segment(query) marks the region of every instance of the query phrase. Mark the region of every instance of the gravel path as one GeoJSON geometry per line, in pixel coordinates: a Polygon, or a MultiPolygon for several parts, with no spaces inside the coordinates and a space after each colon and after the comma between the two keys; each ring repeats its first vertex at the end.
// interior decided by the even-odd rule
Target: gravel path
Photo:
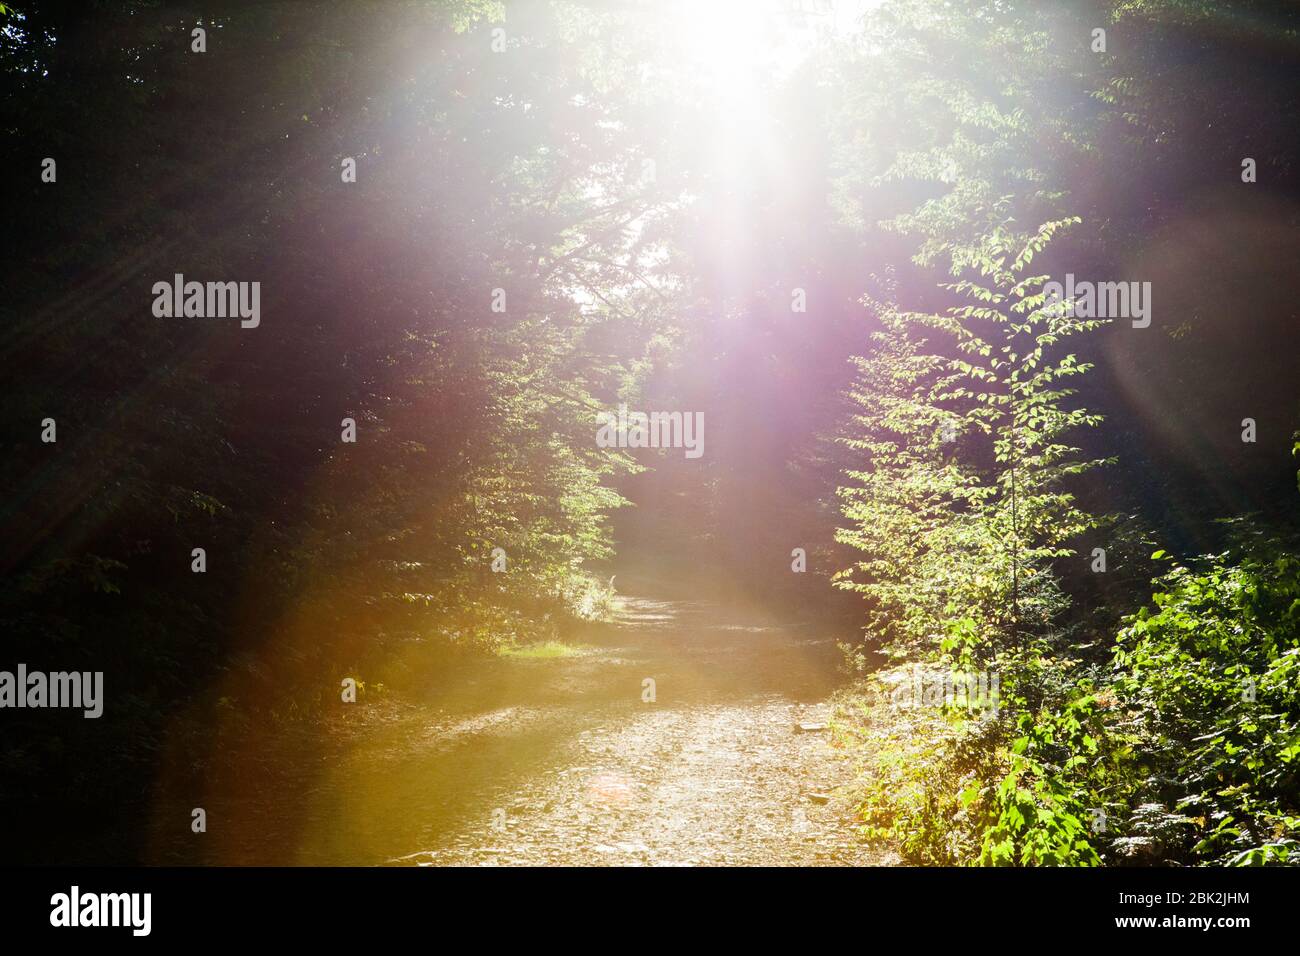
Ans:
{"type": "Polygon", "coordinates": [[[855,837],[850,808],[833,787],[850,777],[843,757],[828,745],[826,700],[839,684],[834,634],[782,626],[728,607],[624,597],[616,623],[592,630],[574,655],[547,659],[501,658],[470,665],[423,693],[357,705],[339,715],[318,747],[262,735],[226,753],[229,764],[203,796],[210,827],[200,840],[176,840],[176,819],[188,824],[191,789],[178,788],[175,807],[159,812],[168,844],[191,856],[159,856],[160,860],[227,864],[397,865],[857,865],[893,862],[855,837]]]}
{"type": "Polygon", "coordinates": [[[390,861],[423,865],[538,865],[860,865],[888,862],[855,837],[848,805],[832,788],[846,777],[842,757],[828,745],[825,698],[836,684],[834,642],[755,622],[739,623],[709,605],[625,599],[619,621],[599,646],[569,659],[509,662],[531,674],[529,706],[504,708],[437,728],[430,741],[447,756],[463,749],[452,742],[463,737],[479,748],[501,746],[503,736],[526,748],[540,733],[565,735],[546,742],[547,759],[531,773],[509,779],[481,779],[476,808],[457,828],[428,836],[436,844],[390,861]],[[647,700],[645,678],[654,680],[654,701],[647,700]]]}

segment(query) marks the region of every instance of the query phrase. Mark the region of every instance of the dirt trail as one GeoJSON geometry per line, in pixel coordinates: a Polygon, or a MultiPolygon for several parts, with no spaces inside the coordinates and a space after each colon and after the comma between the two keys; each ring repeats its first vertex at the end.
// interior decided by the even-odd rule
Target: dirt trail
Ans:
{"type": "Polygon", "coordinates": [[[753,622],[737,622],[714,606],[625,598],[617,623],[600,646],[577,658],[510,662],[532,672],[548,709],[506,707],[448,727],[444,733],[471,735],[479,746],[498,733],[534,735],[511,725],[513,721],[536,722],[568,738],[551,742],[550,757],[539,771],[495,787],[486,780],[478,818],[397,862],[424,864],[594,864],[639,865],[748,864],[870,864],[882,860],[855,837],[845,800],[831,791],[844,777],[842,758],[829,746],[827,732],[797,728],[826,721],[825,698],[836,682],[834,641],[753,622]],[[654,702],[645,701],[647,678],[654,681],[654,702]]]}
{"type": "Polygon", "coordinates": [[[292,862],[304,864],[539,865],[873,864],[889,861],[857,839],[846,799],[832,791],[848,777],[843,757],[831,748],[825,730],[799,731],[798,725],[825,722],[827,698],[839,682],[833,635],[781,626],[727,607],[623,597],[615,625],[598,630],[576,656],[548,659],[502,659],[485,662],[383,724],[359,726],[343,753],[323,757],[300,792],[282,794],[258,821],[230,807],[239,839],[220,853],[224,862],[292,862]],[[647,678],[654,681],[654,702],[643,700],[647,678]]]}

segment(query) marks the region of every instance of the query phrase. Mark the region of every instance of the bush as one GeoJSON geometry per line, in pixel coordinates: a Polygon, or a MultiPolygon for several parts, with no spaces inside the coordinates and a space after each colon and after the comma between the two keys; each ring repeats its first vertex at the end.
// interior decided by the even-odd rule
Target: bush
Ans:
{"type": "Polygon", "coordinates": [[[840,705],[840,734],[863,754],[858,807],[868,836],[892,842],[909,863],[952,865],[1088,865],[1138,862],[1189,865],[1256,865],[1300,862],[1300,559],[1292,546],[1243,533],[1233,550],[1174,566],[1157,580],[1154,605],[1126,618],[1108,670],[1039,652],[1002,657],[1002,704],[997,719],[978,719],[950,706],[894,711],[883,692],[895,672],[883,672],[840,705]]]}
{"type": "Polygon", "coordinates": [[[1115,690],[1135,725],[1145,774],[1138,796],[1148,816],[1156,806],[1166,808],[1166,817],[1182,823],[1148,849],[1169,860],[1216,864],[1253,864],[1299,860],[1297,838],[1300,822],[1300,558],[1276,541],[1257,541],[1240,557],[1228,552],[1174,567],[1160,579],[1154,608],[1135,614],[1121,633],[1115,659],[1115,690]]]}

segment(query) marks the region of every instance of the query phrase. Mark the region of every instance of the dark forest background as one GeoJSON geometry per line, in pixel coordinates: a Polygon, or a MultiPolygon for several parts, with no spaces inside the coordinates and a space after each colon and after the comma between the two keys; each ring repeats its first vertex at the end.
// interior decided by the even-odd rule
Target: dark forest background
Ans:
{"type": "MultiPolygon", "coordinates": [[[[1074,623],[1098,641],[1149,600],[1159,550],[1180,559],[1225,552],[1244,532],[1285,542],[1300,518],[1293,447],[1300,424],[1295,277],[1300,274],[1300,12],[1291,3],[888,3],[870,12],[871,55],[832,35],[763,94],[761,114],[738,133],[665,48],[649,3],[29,2],[0,12],[0,153],[4,160],[0,357],[5,381],[0,485],[2,668],[104,670],[108,706],[98,721],[73,712],[7,711],[0,717],[0,843],[12,861],[147,859],[149,807],[164,765],[199,776],[219,761],[232,708],[244,733],[271,733],[329,710],[345,674],[396,693],[453,675],[458,662],[507,644],[546,639],[601,617],[618,587],[644,579],[747,596],[787,615],[833,621],[849,644],[883,649],[862,626],[862,598],[830,583],[852,560],[836,490],[856,455],[842,444],[856,356],[870,351],[879,316],[861,300],[887,274],[909,308],[942,309],[948,250],[987,227],[988,197],[1009,195],[1024,226],[1068,213],[1081,219],[1034,263],[1050,274],[1151,281],[1154,323],[1142,332],[1118,322],[1077,345],[1096,370],[1079,381],[1078,400],[1106,420],[1079,439],[1083,455],[1115,459],[1074,486],[1088,511],[1113,518],[1056,565],[1074,623]],[[601,449],[593,442],[595,413],[618,404],[704,412],[706,456],[601,449]],[[261,324],[153,317],[153,282],[186,279],[261,281],[261,324]],[[1085,556],[1105,545],[1112,570],[1093,575],[1085,556]],[[971,122],[990,101],[1014,121],[971,122]],[[1089,50],[1090,28],[1107,27],[1107,54],[1089,50]],[[790,573],[794,547],[808,550],[808,574],[790,573]],[[1257,160],[1258,182],[1241,182],[1242,157],[1257,160]],[[1241,442],[1242,418],[1257,419],[1258,442],[1241,442]],[[808,312],[790,311],[792,288],[806,290],[808,312]],[[492,51],[493,26],[505,25],[508,51],[492,51]],[[193,27],[206,28],[206,53],[191,52],[193,27]],[[339,440],[344,417],[356,420],[356,444],[339,440]],[[356,159],[357,182],[340,181],[343,158],[356,159]],[[57,160],[57,182],[42,182],[43,158],[57,160]],[[490,570],[494,548],[505,551],[509,573],[490,570]],[[56,420],[57,442],[41,441],[43,419],[56,420]],[[191,571],[191,549],[202,547],[207,572],[191,571]]],[[[791,30],[815,14],[791,5],[791,30]]]]}

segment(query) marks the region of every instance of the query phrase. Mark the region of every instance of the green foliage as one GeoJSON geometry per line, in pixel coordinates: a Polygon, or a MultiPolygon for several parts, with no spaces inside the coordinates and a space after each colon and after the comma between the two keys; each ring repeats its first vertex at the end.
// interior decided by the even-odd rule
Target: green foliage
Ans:
{"type": "Polygon", "coordinates": [[[940,12],[927,0],[888,0],[866,17],[863,40],[829,61],[834,81],[846,89],[835,146],[842,172],[835,200],[847,218],[863,227],[875,222],[916,242],[915,263],[949,269],[955,277],[979,255],[985,239],[1009,221],[1034,222],[1058,218],[1065,207],[1060,170],[1081,162],[1092,150],[1103,118],[1086,96],[1061,96],[1061,86],[1095,90],[1109,79],[1110,60],[1091,53],[1084,42],[1065,42],[1066,37],[1087,37],[1096,15],[1069,5],[1046,5],[1029,0],[945,5],[940,12]]]}
{"type": "Polygon", "coordinates": [[[898,708],[889,706],[891,689],[908,678],[905,667],[873,673],[856,692],[840,697],[833,726],[838,745],[847,748],[859,760],[856,795],[863,836],[895,846],[906,861],[918,865],[960,866],[978,855],[986,808],[974,800],[984,782],[1005,773],[1007,762],[993,743],[1001,732],[996,719],[973,720],[953,708],[898,708]]]}
{"type": "Polygon", "coordinates": [[[1096,865],[1100,860],[1090,838],[1090,811],[1099,808],[1095,793],[1080,780],[1079,768],[1097,763],[1101,728],[1094,695],[1085,695],[1065,700],[1062,704],[1019,714],[1009,749],[1011,769],[995,786],[989,801],[992,821],[985,829],[978,862],[985,865],[1096,865]]]}
{"type": "Polygon", "coordinates": [[[1134,615],[1120,634],[1114,662],[1114,689],[1138,740],[1145,777],[1136,799],[1184,819],[1190,824],[1150,851],[1175,860],[1225,864],[1280,862],[1296,853],[1300,836],[1300,558],[1279,542],[1251,537],[1235,550],[1171,568],[1160,580],[1153,607],[1134,615]]]}
{"type": "Polygon", "coordinates": [[[1095,523],[1077,504],[1067,482],[1103,462],[1081,458],[1068,433],[1098,424],[1099,417],[1067,404],[1075,392],[1064,384],[1092,367],[1059,347],[1066,338],[1096,330],[1101,321],[1074,318],[1061,304],[1047,303],[1042,287],[1048,277],[1024,273],[1064,221],[1047,223],[1027,237],[999,230],[985,240],[969,265],[973,278],[945,286],[978,304],[949,306],[942,314],[908,312],[874,301],[882,326],[871,355],[854,360],[861,372],[850,396],[855,406],[849,432],[840,442],[862,456],[846,473],[852,483],[838,489],[850,527],[841,530],[837,539],[867,555],[837,577],[839,586],[862,593],[870,603],[868,635],[897,656],[946,653],[962,664],[994,658],[1003,643],[1021,640],[1031,629],[1044,634],[1062,605],[1050,574],[1049,561],[1072,554],[1068,543],[1095,523]]]}
{"type": "MultiPolygon", "coordinates": [[[[1201,118],[1151,78],[1189,69],[1173,56],[1168,71],[1151,69],[1152,44],[1129,43],[1113,54],[1092,54],[1082,40],[1095,25],[1121,24],[1129,37],[1172,31],[1174,45],[1194,39],[1210,15],[1238,42],[1258,35],[1262,23],[1216,15],[1214,4],[1123,3],[1092,12],[1017,2],[936,8],[922,0],[892,0],[867,15],[865,39],[830,68],[841,91],[836,204],[849,224],[867,231],[875,224],[916,241],[914,262],[950,271],[946,308],[905,311],[892,273],[866,302],[880,319],[870,353],[857,359],[849,425],[839,442],[851,452],[839,494],[846,525],[837,536],[857,557],[836,582],[866,598],[866,643],[899,659],[995,668],[1002,676],[1003,706],[997,720],[978,720],[950,709],[897,713],[880,699],[877,674],[841,706],[841,726],[863,763],[861,813],[869,834],[890,840],[910,862],[1084,866],[1121,861],[1254,864],[1296,861],[1295,547],[1260,542],[1163,573],[1155,609],[1124,620],[1113,662],[1105,654],[1124,606],[1072,608],[1062,561],[1097,520],[1074,497],[1080,478],[1101,463],[1074,444],[1100,418],[1075,402],[1071,380],[1087,373],[1095,346],[1065,340],[1097,331],[1100,322],[1075,320],[1042,296],[1052,264],[1030,268],[1069,219],[1067,185],[1085,178],[1104,146],[1121,166],[1129,156],[1164,164],[1174,133],[1201,118]],[[1255,703],[1241,697],[1246,680],[1254,681],[1255,703]],[[1045,222],[1027,235],[1017,223],[1045,222]]],[[[1148,562],[1131,554],[1148,533],[1127,518],[1109,534],[1111,558],[1123,553],[1122,586],[1089,584],[1094,600],[1127,591],[1148,562]]],[[[1118,217],[1099,223],[1109,242],[1121,247],[1118,217]]],[[[849,655],[863,669],[868,657],[857,647],[849,655]]]]}
{"type": "MultiPolygon", "coordinates": [[[[337,699],[314,691],[353,667],[374,687],[415,683],[462,655],[554,636],[566,619],[599,616],[609,601],[589,566],[611,555],[610,514],[624,503],[612,482],[636,467],[624,453],[595,446],[595,410],[612,405],[649,340],[664,336],[675,302],[657,288],[656,218],[679,197],[663,187],[625,188],[649,153],[634,56],[618,13],[547,3],[511,5],[510,56],[493,54],[487,32],[505,8],[492,0],[402,4],[333,1],[309,6],[240,3],[222,14],[203,57],[189,53],[188,29],[166,5],[33,3],[4,13],[0,145],[23,166],[58,156],[58,187],[15,176],[12,212],[26,224],[2,238],[5,260],[22,264],[24,286],[0,303],[11,426],[0,476],[6,571],[0,590],[10,660],[47,661],[105,671],[114,705],[78,754],[26,754],[20,761],[34,780],[76,766],[119,787],[57,787],[71,799],[134,800],[147,791],[161,742],[178,713],[236,697],[249,726],[288,699],[317,716],[337,699]],[[148,282],[181,272],[194,279],[260,281],[264,319],[259,328],[149,316],[148,282]],[[32,424],[56,418],[58,444],[41,445],[32,424]],[[190,548],[207,549],[208,573],[190,573],[190,548]],[[358,159],[357,182],[339,181],[343,156],[358,159]],[[357,443],[339,442],[342,417],[358,422],[357,443]],[[508,291],[506,312],[489,309],[495,287],[508,291]],[[496,547],[508,556],[505,573],[489,569],[496,547]]],[[[0,802],[38,792],[17,780],[0,802]]],[[[0,815],[19,820],[24,812],[3,802],[0,815]]]]}
{"type": "Polygon", "coordinates": [[[1300,561],[1293,546],[1243,531],[1235,550],[1174,566],[1159,578],[1153,606],[1128,617],[1106,670],[1045,656],[1007,664],[1019,678],[1005,685],[1000,719],[976,721],[956,711],[889,713],[877,694],[852,697],[842,708],[841,723],[858,729],[853,742],[866,756],[860,808],[869,835],[890,840],[913,862],[997,865],[1088,865],[1129,862],[1216,865],[1294,864],[1300,849],[1300,561]]]}

